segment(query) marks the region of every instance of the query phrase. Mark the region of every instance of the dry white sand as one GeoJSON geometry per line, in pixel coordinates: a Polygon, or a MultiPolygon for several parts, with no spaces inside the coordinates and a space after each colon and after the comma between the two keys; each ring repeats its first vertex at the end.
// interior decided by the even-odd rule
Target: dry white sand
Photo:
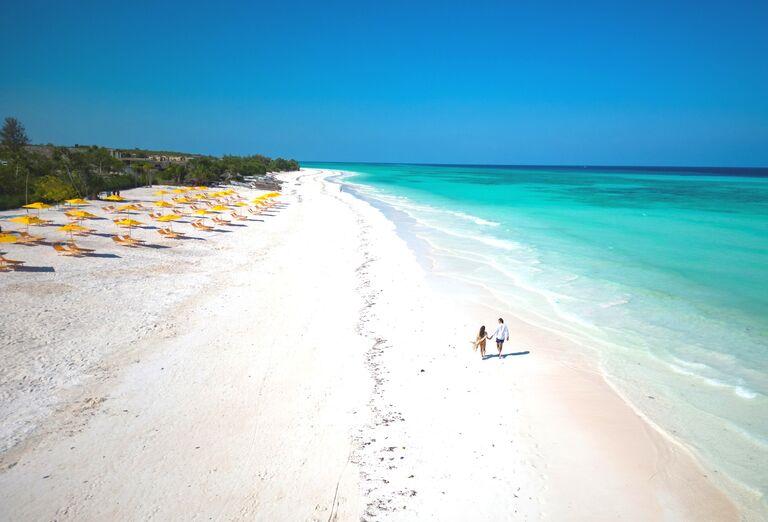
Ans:
{"type": "MultiPolygon", "coordinates": [[[[414,256],[381,213],[325,180],[323,173],[310,170],[288,176],[284,206],[256,220],[184,241],[156,240],[163,248],[120,249],[104,236],[78,241],[106,256],[74,259],[58,257],[50,247],[2,246],[8,255],[54,271],[0,273],[0,520],[234,520],[500,520],[738,520],[734,506],[711,483],[689,455],[642,420],[611,389],[583,355],[555,335],[511,319],[512,349],[530,354],[481,362],[468,345],[478,323],[489,324],[498,311],[466,306],[434,291],[414,256]]],[[[115,231],[111,221],[88,222],[105,233],[115,231]]],[[[146,201],[151,190],[140,189],[123,195],[146,201]]],[[[61,221],[60,213],[48,211],[42,215],[61,221]]],[[[154,241],[155,231],[139,232],[154,241]]]]}

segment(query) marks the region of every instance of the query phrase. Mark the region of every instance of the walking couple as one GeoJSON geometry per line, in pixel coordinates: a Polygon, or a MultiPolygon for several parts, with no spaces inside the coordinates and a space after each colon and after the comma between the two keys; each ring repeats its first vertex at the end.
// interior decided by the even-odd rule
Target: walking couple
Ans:
{"type": "Polygon", "coordinates": [[[486,340],[489,339],[495,338],[498,352],[498,356],[501,360],[501,355],[504,342],[509,340],[509,331],[507,326],[504,322],[502,318],[498,318],[498,325],[494,333],[490,335],[486,335],[486,327],[482,325],[474,344],[473,351],[476,351],[479,346],[480,349],[481,357],[485,359],[486,344],[486,340]]]}

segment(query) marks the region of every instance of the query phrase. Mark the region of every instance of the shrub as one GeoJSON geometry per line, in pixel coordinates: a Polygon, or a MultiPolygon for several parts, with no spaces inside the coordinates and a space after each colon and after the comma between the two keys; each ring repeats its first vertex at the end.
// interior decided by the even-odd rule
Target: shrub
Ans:
{"type": "Polygon", "coordinates": [[[35,181],[34,188],[34,192],[37,199],[49,202],[60,202],[66,199],[74,198],[78,194],[71,184],[64,181],[59,177],[52,175],[47,175],[39,178],[35,181]]]}

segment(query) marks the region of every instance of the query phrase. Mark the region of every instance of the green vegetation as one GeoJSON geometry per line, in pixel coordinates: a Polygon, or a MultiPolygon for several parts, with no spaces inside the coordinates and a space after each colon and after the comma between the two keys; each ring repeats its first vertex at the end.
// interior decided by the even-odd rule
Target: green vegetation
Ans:
{"type": "Polygon", "coordinates": [[[295,160],[275,159],[260,155],[215,157],[166,151],[161,152],[136,149],[109,149],[97,146],[64,147],[51,145],[31,145],[23,125],[15,118],[7,117],[0,133],[0,209],[16,208],[29,202],[41,200],[52,204],[74,197],[94,197],[101,192],[119,190],[161,182],[167,184],[203,184],[224,183],[250,176],[257,176],[272,172],[299,170],[299,164],[295,160]]]}

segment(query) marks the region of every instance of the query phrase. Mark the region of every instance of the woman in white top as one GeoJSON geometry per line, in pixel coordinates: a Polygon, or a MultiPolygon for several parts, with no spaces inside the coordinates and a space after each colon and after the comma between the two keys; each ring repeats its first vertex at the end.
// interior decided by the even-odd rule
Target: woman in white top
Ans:
{"type": "Polygon", "coordinates": [[[509,334],[508,327],[504,323],[503,318],[498,319],[499,324],[496,330],[492,336],[488,336],[488,339],[495,338],[497,346],[499,359],[501,359],[501,355],[504,341],[509,341],[509,334]]]}

